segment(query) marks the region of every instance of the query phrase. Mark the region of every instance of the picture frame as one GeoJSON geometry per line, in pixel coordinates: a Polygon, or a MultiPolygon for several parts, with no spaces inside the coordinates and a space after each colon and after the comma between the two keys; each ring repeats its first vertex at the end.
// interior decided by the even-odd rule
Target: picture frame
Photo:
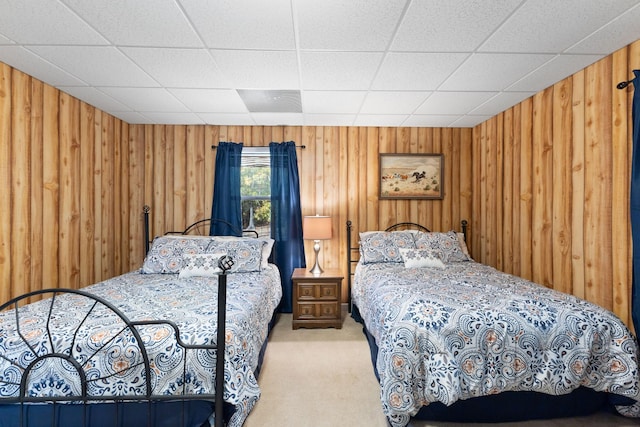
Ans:
{"type": "Polygon", "coordinates": [[[444,156],[440,153],[404,153],[400,154],[394,153],[380,153],[379,158],[379,199],[444,199],[444,156]]]}

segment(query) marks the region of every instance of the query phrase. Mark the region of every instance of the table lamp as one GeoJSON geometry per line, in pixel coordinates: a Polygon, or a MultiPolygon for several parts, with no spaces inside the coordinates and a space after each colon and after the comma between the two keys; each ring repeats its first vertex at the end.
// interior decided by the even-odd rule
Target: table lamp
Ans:
{"type": "Polygon", "coordinates": [[[331,217],[316,215],[314,216],[305,216],[303,219],[303,238],[309,240],[314,240],[315,263],[313,267],[310,271],[313,275],[320,275],[323,271],[319,264],[318,257],[320,249],[320,240],[330,239],[332,236],[331,217]]]}

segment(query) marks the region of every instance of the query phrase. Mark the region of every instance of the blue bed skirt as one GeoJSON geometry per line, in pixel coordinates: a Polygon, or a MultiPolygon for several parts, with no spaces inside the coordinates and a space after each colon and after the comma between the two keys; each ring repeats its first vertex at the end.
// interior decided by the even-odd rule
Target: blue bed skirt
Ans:
{"type": "Polygon", "coordinates": [[[70,404],[0,404],[0,427],[49,427],[53,426],[68,427],[72,426],[103,427],[176,427],[180,426],[189,427],[209,427],[208,418],[214,410],[214,402],[204,401],[190,401],[172,402],[167,401],[150,403],[144,402],[95,403],[86,405],[70,404]]]}

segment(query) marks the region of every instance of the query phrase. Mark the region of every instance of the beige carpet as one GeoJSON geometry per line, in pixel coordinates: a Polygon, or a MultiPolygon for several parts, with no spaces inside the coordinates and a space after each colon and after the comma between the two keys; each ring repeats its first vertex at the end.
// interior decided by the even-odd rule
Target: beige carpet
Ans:
{"type": "MultiPolygon", "coordinates": [[[[360,325],[345,313],[343,329],[305,329],[291,330],[291,314],[282,314],[270,337],[261,374],[258,380],[262,393],[261,398],[245,423],[245,427],[388,427],[379,402],[379,388],[373,372],[367,344],[360,325]]],[[[632,420],[609,414],[599,414],[591,417],[498,424],[464,424],[475,426],[509,427],[586,426],[640,426],[640,420],[632,420]]],[[[457,423],[413,421],[410,427],[451,427],[464,425],[457,423]]]]}

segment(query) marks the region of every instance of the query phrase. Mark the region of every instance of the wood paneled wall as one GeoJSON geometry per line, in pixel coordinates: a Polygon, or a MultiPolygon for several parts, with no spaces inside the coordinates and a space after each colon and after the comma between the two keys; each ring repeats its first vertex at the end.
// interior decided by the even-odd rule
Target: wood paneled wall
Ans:
{"type": "Polygon", "coordinates": [[[615,85],[632,77],[632,70],[640,68],[640,40],[569,77],[476,127],[473,134],[473,185],[472,252],[477,260],[552,288],[567,292],[597,303],[615,312],[630,326],[631,264],[632,250],[629,213],[629,188],[632,147],[631,104],[633,89],[617,90],[615,85]]]}
{"type": "MultiPolygon", "coordinates": [[[[151,206],[151,235],[177,229],[209,215],[212,197],[215,151],[210,148],[220,141],[244,142],[246,146],[263,146],[272,141],[292,141],[307,148],[298,150],[303,215],[326,214],[333,217],[335,238],[323,242],[322,266],[346,270],[345,222],[352,219],[355,230],[382,229],[397,221],[413,221],[428,225],[434,230],[458,229],[462,218],[470,221],[470,245],[473,257],[500,269],[588,299],[609,308],[631,325],[629,308],[631,248],[628,203],[631,144],[631,90],[617,91],[614,84],[630,77],[632,69],[639,68],[640,46],[638,41],[472,129],[356,127],[175,126],[127,124],[6,65],[0,63],[0,184],[11,191],[0,192],[0,301],[31,290],[52,287],[77,288],[139,267],[143,259],[142,206],[151,206]],[[445,196],[443,200],[378,200],[378,153],[432,153],[445,154],[445,196]]],[[[305,243],[309,263],[314,255],[310,242],[305,243]]]]}
{"type": "MultiPolygon", "coordinates": [[[[271,142],[293,141],[306,147],[297,149],[303,215],[323,214],[332,216],[334,238],[322,242],[321,261],[324,268],[341,268],[346,274],[346,220],[352,220],[355,230],[382,229],[398,221],[412,221],[430,225],[435,230],[460,229],[460,220],[471,218],[471,155],[472,129],[338,127],[149,126],[131,126],[132,139],[139,145],[145,144],[145,202],[151,206],[151,235],[157,235],[169,230],[180,230],[190,223],[210,215],[216,150],[210,148],[220,141],[243,142],[245,146],[266,146],[271,142]],[[445,160],[445,196],[443,200],[378,200],[378,153],[392,153],[396,152],[420,153],[443,152],[445,160]]],[[[305,242],[305,249],[309,265],[313,262],[312,242],[305,242]]],[[[345,286],[342,297],[346,302],[347,290],[345,286]]]]}
{"type": "Polygon", "coordinates": [[[130,212],[132,195],[142,190],[130,185],[144,167],[142,146],[138,151],[128,140],[129,125],[0,62],[0,185],[3,189],[0,195],[0,302],[26,292],[47,288],[76,288],[105,279],[129,270],[141,260],[143,242],[138,237],[142,231],[142,220],[140,208],[130,212]]]}

